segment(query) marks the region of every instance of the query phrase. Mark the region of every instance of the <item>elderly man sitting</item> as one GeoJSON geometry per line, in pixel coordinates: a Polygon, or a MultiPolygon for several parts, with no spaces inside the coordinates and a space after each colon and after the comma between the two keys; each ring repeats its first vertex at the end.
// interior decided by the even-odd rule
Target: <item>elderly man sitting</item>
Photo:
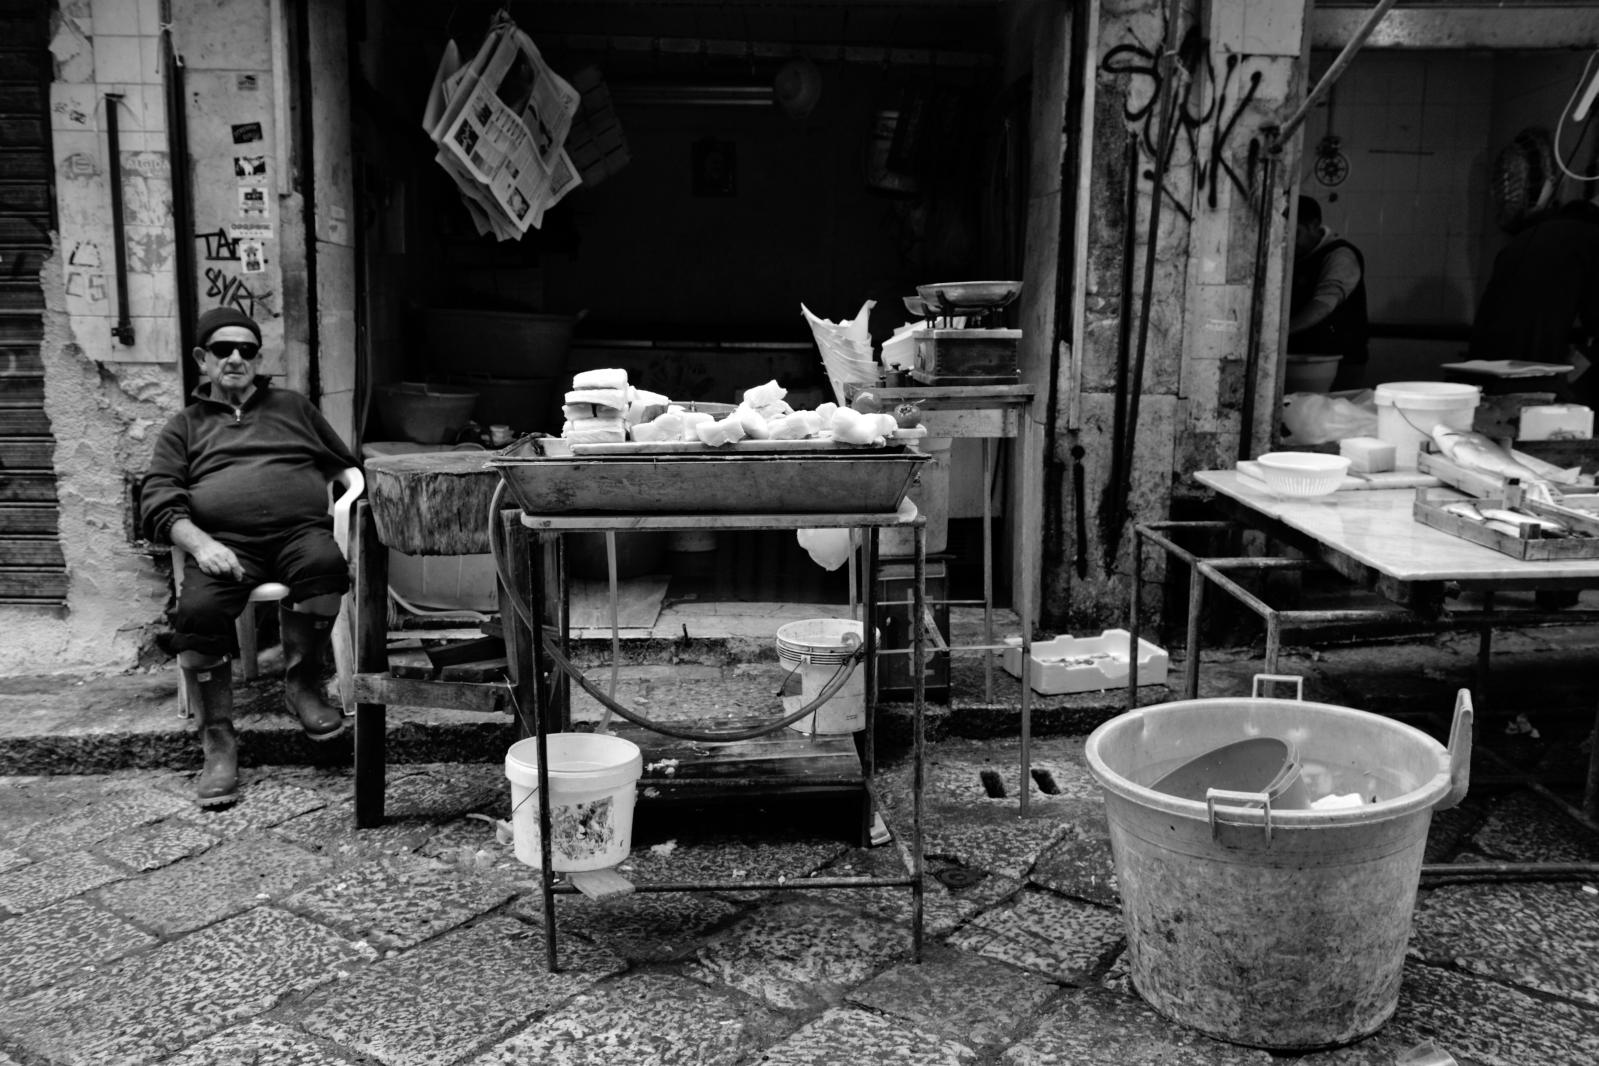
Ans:
{"type": "Polygon", "coordinates": [[[262,334],[256,322],[238,309],[218,307],[200,316],[194,353],[206,379],[196,390],[191,404],[170,419],[157,440],[142,494],[142,528],[150,540],[175,544],[187,553],[180,592],[174,613],[172,642],[198,723],[205,760],[196,785],[198,805],[209,808],[234,801],[237,787],[237,740],[233,725],[230,659],[239,653],[234,625],[256,584],[278,580],[290,589],[280,611],[286,704],[312,740],[329,740],[344,731],[343,711],[323,700],[321,684],[334,618],[350,580],[327,513],[327,481],[358,462],[321,413],[304,396],[271,387],[268,377],[258,374],[262,334]]]}

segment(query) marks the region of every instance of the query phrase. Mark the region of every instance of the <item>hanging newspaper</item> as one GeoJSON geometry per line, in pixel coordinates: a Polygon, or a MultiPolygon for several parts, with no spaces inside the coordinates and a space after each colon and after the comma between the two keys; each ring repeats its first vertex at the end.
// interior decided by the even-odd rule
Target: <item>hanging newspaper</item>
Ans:
{"type": "Polygon", "coordinates": [[[542,223],[545,212],[581,181],[563,147],[581,95],[547,66],[532,39],[506,18],[495,23],[470,65],[463,66],[452,41],[436,73],[423,119],[424,128],[440,147],[435,159],[455,180],[480,233],[493,233],[499,240],[516,239],[542,223]]]}

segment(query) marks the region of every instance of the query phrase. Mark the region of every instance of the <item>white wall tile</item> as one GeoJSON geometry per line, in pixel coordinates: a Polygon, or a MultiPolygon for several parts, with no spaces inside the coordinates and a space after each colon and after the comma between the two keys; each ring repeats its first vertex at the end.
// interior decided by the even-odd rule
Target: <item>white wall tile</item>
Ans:
{"type": "Polygon", "coordinates": [[[136,35],[139,31],[139,4],[133,0],[91,0],[90,8],[92,20],[93,32],[96,36],[123,35],[136,35]]]}
{"type": "Polygon", "coordinates": [[[103,85],[110,83],[135,84],[142,81],[140,39],[136,37],[98,35],[93,39],[94,79],[103,85]]]}
{"type": "Polygon", "coordinates": [[[155,37],[139,37],[141,75],[139,80],[144,84],[153,85],[161,84],[163,77],[162,69],[163,51],[159,38],[155,37]]]}
{"type": "Polygon", "coordinates": [[[94,84],[65,84],[55,81],[51,86],[51,129],[59,133],[73,130],[95,132],[99,127],[99,94],[94,84]]]}
{"type": "Polygon", "coordinates": [[[136,0],[137,10],[138,32],[147,36],[157,36],[161,28],[161,0],[136,0]]]}

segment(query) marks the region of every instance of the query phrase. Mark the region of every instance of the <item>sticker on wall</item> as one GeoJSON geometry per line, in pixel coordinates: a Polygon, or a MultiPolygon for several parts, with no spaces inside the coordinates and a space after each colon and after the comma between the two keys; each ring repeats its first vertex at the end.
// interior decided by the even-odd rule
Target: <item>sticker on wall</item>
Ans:
{"type": "Polygon", "coordinates": [[[238,242],[238,248],[242,273],[247,274],[261,273],[265,271],[264,247],[261,241],[255,240],[248,240],[238,242]]]}
{"type": "Polygon", "coordinates": [[[237,220],[230,225],[230,235],[234,241],[262,241],[272,239],[273,235],[271,222],[237,220]]]}
{"type": "Polygon", "coordinates": [[[336,244],[348,244],[348,230],[347,223],[338,219],[330,219],[326,226],[327,238],[329,242],[336,244]]]}
{"type": "Polygon", "coordinates": [[[258,88],[258,76],[253,73],[241,73],[236,76],[236,87],[237,91],[246,92],[255,92],[258,88]]]}
{"type": "Polygon", "coordinates": [[[238,200],[239,214],[241,218],[263,220],[267,215],[267,200],[265,187],[260,185],[246,185],[238,187],[238,200]]]}
{"type": "Polygon", "coordinates": [[[265,155],[234,156],[234,170],[236,178],[243,182],[264,182],[266,178],[267,166],[265,155]]]}
{"type": "Polygon", "coordinates": [[[261,122],[251,122],[231,125],[232,143],[239,144],[261,142],[264,138],[261,122]]]}

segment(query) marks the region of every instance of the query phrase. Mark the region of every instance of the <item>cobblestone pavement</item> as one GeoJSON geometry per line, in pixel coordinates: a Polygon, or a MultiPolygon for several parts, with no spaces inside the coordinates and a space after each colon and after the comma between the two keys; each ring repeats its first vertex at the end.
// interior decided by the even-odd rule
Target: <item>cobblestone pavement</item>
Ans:
{"type": "MultiPolygon", "coordinates": [[[[348,767],[263,759],[248,768],[239,804],[205,813],[189,800],[192,765],[74,773],[72,759],[99,770],[98,746],[127,742],[114,726],[86,727],[50,761],[51,774],[0,777],[0,1066],[16,1064],[582,1064],[739,1063],[1258,1064],[1385,1066],[1429,1038],[1463,1063],[1548,1066],[1599,1062],[1599,894],[1593,879],[1518,880],[1467,874],[1504,862],[1599,862],[1599,837],[1546,796],[1516,785],[1506,767],[1535,767],[1554,795],[1570,798],[1586,757],[1579,746],[1593,719],[1592,632],[1532,631],[1501,637],[1490,696],[1504,708],[1482,716],[1472,791],[1464,804],[1433,819],[1426,862],[1463,864],[1460,875],[1423,878],[1395,1013],[1376,1035],[1336,1050],[1272,1053],[1213,1040],[1154,1013],[1133,987],[1102,797],[1085,763],[1077,718],[1046,701],[1039,721],[1060,723],[1033,740],[1029,815],[1019,816],[1020,775],[1014,709],[996,702],[986,726],[958,692],[938,717],[926,767],[926,936],[922,961],[911,959],[910,890],[740,890],[736,882],[903,871],[909,830],[911,760],[889,744],[877,791],[894,840],[877,848],[854,847],[844,824],[744,802],[691,819],[639,815],[639,836],[623,871],[635,881],[729,882],[713,892],[640,892],[605,904],[570,894],[557,897],[559,973],[546,972],[542,898],[529,872],[494,835],[510,804],[497,746],[433,743],[453,761],[409,761],[390,766],[387,825],[356,831],[348,767]],[[1530,692],[1537,735],[1505,732],[1530,692]]],[[[1470,641],[1436,639],[1293,654],[1284,665],[1307,678],[1307,697],[1403,715],[1434,732],[1470,668],[1470,641]]],[[[97,683],[15,681],[0,685],[0,710],[77,693],[79,705],[129,705],[97,683]]],[[[1247,651],[1207,659],[1204,694],[1240,693],[1259,665],[1247,651]]],[[[623,681],[658,706],[680,702],[684,677],[645,671],[623,681]]],[[[16,735],[0,740],[14,767],[42,742],[16,735]]]]}

